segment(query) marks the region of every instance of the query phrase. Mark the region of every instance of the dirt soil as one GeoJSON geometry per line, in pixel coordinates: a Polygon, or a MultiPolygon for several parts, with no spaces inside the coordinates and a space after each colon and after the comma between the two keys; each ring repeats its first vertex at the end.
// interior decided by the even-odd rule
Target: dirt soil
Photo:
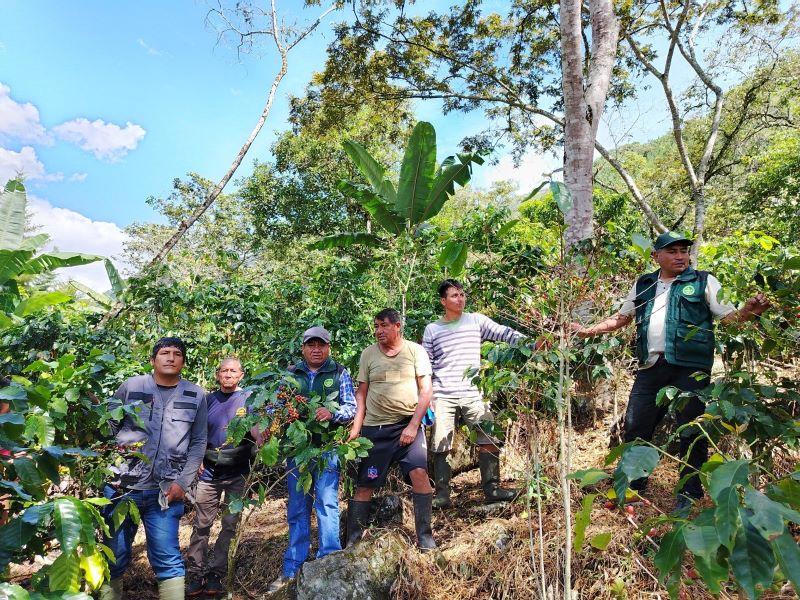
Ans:
{"type": "MultiPolygon", "coordinates": [[[[454,476],[453,509],[434,512],[434,534],[443,553],[435,558],[411,550],[401,566],[401,572],[392,595],[401,600],[509,599],[540,598],[543,586],[547,599],[564,597],[559,585],[562,567],[564,513],[557,487],[557,462],[558,440],[552,420],[530,421],[515,436],[513,447],[523,450],[523,454],[504,453],[504,486],[535,480],[529,472],[532,456],[537,456],[543,468],[538,481],[544,509],[538,514],[535,502],[528,507],[523,499],[511,504],[483,506],[477,468],[454,476]]],[[[672,510],[676,501],[671,493],[677,478],[675,465],[663,460],[651,478],[648,494],[649,503],[635,505],[633,516],[617,508],[605,509],[603,493],[610,487],[607,480],[590,491],[597,493],[585,539],[608,532],[612,538],[606,550],[596,550],[587,543],[580,553],[575,553],[572,564],[574,598],[600,599],[667,598],[667,593],[657,580],[651,559],[659,540],[642,534],[651,528],[645,521],[672,510]]],[[[265,598],[269,583],[280,575],[283,554],[287,546],[285,487],[248,514],[236,558],[233,595],[234,599],[265,598]]],[[[610,414],[574,434],[571,447],[572,470],[603,467],[613,418],[610,414]]],[[[134,544],[132,565],[124,577],[125,597],[144,600],[157,598],[157,586],[147,560],[144,533],[141,527],[134,544]]],[[[682,598],[702,599],[712,597],[689,577],[691,564],[686,564],[682,598]]],[[[413,548],[413,513],[408,493],[403,494],[403,531],[413,548]]],[[[180,532],[181,548],[187,548],[191,531],[191,512],[183,518],[180,532]]],[[[12,576],[17,582],[30,576],[36,565],[14,568],[12,576]]],[[[765,594],[762,598],[796,598],[790,590],[765,594]]],[[[580,509],[581,492],[572,494],[572,515],[580,509]]],[[[212,543],[220,527],[217,522],[212,532],[212,543]]],[[[737,598],[736,592],[728,592],[727,598],[737,598]]]]}

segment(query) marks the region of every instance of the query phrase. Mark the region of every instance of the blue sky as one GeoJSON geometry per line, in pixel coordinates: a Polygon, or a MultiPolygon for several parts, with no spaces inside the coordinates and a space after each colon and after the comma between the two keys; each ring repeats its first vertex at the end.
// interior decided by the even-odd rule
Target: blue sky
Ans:
{"type": "MultiPolygon", "coordinates": [[[[157,219],[145,202],[147,196],[168,194],[173,179],[192,170],[215,180],[225,172],[260,113],[277,66],[276,54],[269,49],[256,56],[243,56],[240,61],[231,47],[217,44],[217,35],[205,24],[206,2],[139,2],[48,2],[25,0],[4,0],[4,27],[0,33],[0,83],[10,89],[10,99],[19,104],[31,104],[38,109],[41,126],[51,131],[61,124],[79,119],[116,125],[125,132],[116,132],[119,138],[137,138],[134,148],[98,155],[103,149],[87,150],[57,134],[47,144],[10,139],[0,140],[6,150],[19,153],[25,145],[32,147],[45,172],[27,182],[31,192],[57,206],[76,210],[94,220],[111,221],[123,227],[135,220],[157,219]]],[[[329,23],[344,17],[336,14],[290,54],[290,65],[270,117],[237,175],[249,173],[254,158],[269,159],[269,147],[275,132],[286,127],[288,93],[301,94],[313,71],[322,67],[325,49],[332,36],[329,23]]],[[[462,115],[457,128],[450,125],[455,119],[438,119],[441,149],[454,150],[465,129],[462,115]]],[[[283,13],[303,20],[319,13],[319,8],[303,9],[300,1],[280,4],[283,13]]],[[[423,115],[436,121],[436,110],[426,105],[423,115]]],[[[481,125],[480,114],[469,119],[477,130],[481,125]]]]}
{"type": "MultiPolygon", "coordinates": [[[[53,145],[34,145],[37,156],[49,173],[64,173],[61,181],[30,181],[34,193],[46,196],[52,203],[77,210],[94,219],[108,220],[124,226],[133,220],[154,218],[144,201],[148,195],[168,193],[173,178],[192,170],[214,179],[223,173],[255,122],[274,73],[274,56],[237,62],[235,53],[227,47],[216,47],[216,34],[205,26],[206,4],[187,2],[41,2],[26,0],[6,0],[3,12],[7,25],[0,34],[0,81],[10,88],[13,100],[32,103],[38,108],[42,123],[47,129],[75,118],[97,119],[123,127],[130,122],[146,131],[138,145],[123,156],[99,159],[93,154],[57,139],[53,145]],[[76,174],[87,173],[83,181],[70,180],[76,174]]],[[[247,162],[266,155],[272,134],[286,119],[285,92],[302,90],[325,46],[321,34],[298,50],[269,123],[251,151],[247,162]]],[[[5,148],[20,151],[8,143],[5,148]]]]}
{"type": "MultiPolygon", "coordinates": [[[[16,119],[16,126],[0,123],[0,179],[11,176],[15,168],[24,168],[35,222],[51,234],[61,250],[80,250],[118,256],[123,238],[121,228],[133,222],[159,219],[145,203],[147,196],[169,194],[173,179],[193,171],[216,181],[226,170],[259,116],[277,67],[277,56],[271,49],[238,59],[233,48],[217,44],[217,34],[205,22],[209,4],[204,0],[143,0],[138,2],[3,0],[0,40],[0,119],[16,119]]],[[[290,65],[267,123],[236,176],[249,173],[254,159],[267,160],[275,132],[286,128],[288,94],[301,94],[314,71],[322,68],[326,45],[334,38],[329,25],[348,16],[337,12],[289,55],[290,65]]],[[[523,191],[537,186],[543,170],[559,165],[556,158],[531,155],[516,169],[509,157],[500,157],[499,164],[479,168],[473,182],[482,187],[497,179],[514,179],[523,191]]],[[[454,151],[462,137],[479,131],[486,125],[482,113],[442,116],[436,102],[418,106],[418,116],[436,124],[441,154],[454,151]]],[[[645,93],[637,109],[649,115],[635,125],[637,139],[665,130],[663,106],[651,93],[645,93]]],[[[279,2],[279,12],[289,20],[307,21],[321,12],[320,8],[303,9],[299,0],[279,2]]]]}

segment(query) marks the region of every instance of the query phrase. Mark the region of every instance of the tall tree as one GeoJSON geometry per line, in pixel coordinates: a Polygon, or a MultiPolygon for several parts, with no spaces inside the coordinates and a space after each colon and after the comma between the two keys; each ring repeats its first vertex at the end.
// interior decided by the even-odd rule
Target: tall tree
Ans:
{"type": "MultiPolygon", "coordinates": [[[[232,9],[227,8],[220,2],[217,8],[209,10],[208,19],[218,30],[220,40],[231,36],[236,42],[237,52],[247,51],[262,38],[266,36],[273,42],[280,61],[280,66],[269,88],[264,106],[252,130],[223,176],[208,192],[202,203],[178,223],[174,232],[153,256],[145,268],[149,268],[160,264],[193,224],[204,214],[220,195],[239,167],[262,128],[270,113],[279,86],[288,71],[288,53],[318,27],[324,18],[336,9],[335,5],[324,10],[318,17],[299,31],[280,24],[275,0],[270,0],[269,8],[265,10],[248,2],[237,2],[232,9]]],[[[122,305],[118,303],[108,311],[99,324],[104,325],[121,310],[122,305]]]]}
{"type": "MultiPolygon", "coordinates": [[[[483,110],[487,117],[488,128],[464,139],[465,149],[492,149],[505,143],[516,157],[529,150],[550,150],[563,145],[565,115],[559,6],[554,0],[525,0],[498,6],[481,0],[468,0],[443,11],[410,16],[401,8],[396,12],[388,1],[356,4],[356,21],[336,26],[337,38],[329,47],[329,57],[319,82],[336,95],[338,104],[359,103],[365,98],[391,104],[406,99],[430,99],[440,101],[445,112],[483,110]]],[[[581,41],[582,60],[569,59],[579,75],[568,84],[575,126],[590,134],[600,121],[586,112],[591,104],[595,113],[605,95],[617,104],[634,94],[624,64],[614,63],[615,21],[610,3],[596,3],[589,14],[584,11],[577,31],[577,21],[565,24],[571,35],[562,39],[581,41]]],[[[614,151],[595,141],[595,148],[621,175],[631,189],[631,195],[646,217],[659,229],[665,228],[620,162],[615,159],[614,151]]],[[[587,169],[570,164],[570,176],[581,171],[585,182],[587,169]]],[[[585,210],[587,196],[584,191],[578,206],[585,210]]]]}
{"type": "Polygon", "coordinates": [[[264,107],[255,125],[226,172],[217,184],[211,189],[202,203],[188,216],[179,223],[174,233],[159,251],[154,254],[148,266],[153,266],[159,264],[185,233],[215,201],[237,170],[262,128],[271,111],[278,87],[288,71],[288,53],[317,28],[323,19],[337,7],[328,8],[310,24],[298,31],[294,31],[279,24],[279,18],[274,0],[270,0],[269,10],[264,10],[246,2],[237,2],[233,9],[227,9],[221,4],[209,12],[209,21],[217,25],[220,39],[231,35],[237,44],[237,52],[241,52],[252,47],[255,41],[265,36],[272,40],[280,60],[280,67],[270,86],[264,107]],[[258,22],[265,19],[264,26],[258,22]]]}
{"type": "Polygon", "coordinates": [[[584,50],[584,26],[582,16],[583,0],[560,0],[560,25],[562,80],[564,115],[564,182],[571,195],[571,206],[565,217],[567,228],[565,235],[567,244],[571,246],[581,241],[592,237],[593,221],[593,166],[596,137],[610,84],[617,48],[619,26],[611,0],[589,0],[589,9],[591,28],[591,50],[587,55],[584,50]]]}
{"type": "MultiPolygon", "coordinates": [[[[326,88],[334,90],[340,102],[360,103],[367,98],[391,103],[410,98],[439,100],[446,111],[485,111],[489,125],[485,130],[464,140],[465,148],[492,147],[507,143],[517,157],[526,150],[554,148],[563,142],[565,119],[561,73],[560,29],[562,17],[554,0],[522,0],[500,6],[479,0],[469,0],[445,10],[412,15],[388,2],[357,3],[355,23],[337,25],[337,39],[329,46],[329,58],[320,80],[326,88]]],[[[619,5],[621,38],[632,38],[642,51],[639,57],[627,43],[620,46],[608,90],[608,100],[630,110],[627,104],[647,82],[640,79],[652,76],[642,58],[651,61],[665,47],[672,66],[679,58],[698,80],[680,86],[669,80],[673,100],[684,105],[677,109],[677,123],[703,112],[716,110],[714,87],[707,87],[700,72],[722,92],[744,75],[744,71],[777,59],[797,32],[794,7],[782,11],[776,0],[745,0],[741,2],[702,3],[691,6],[678,29],[678,16],[689,1],[643,0],[619,5]],[[702,56],[709,62],[701,66],[702,56]]],[[[618,174],[628,193],[655,230],[667,229],[634,175],[624,166],[619,148],[595,141],[595,149],[618,174]]],[[[713,154],[705,162],[707,170],[715,163],[723,164],[738,135],[736,128],[730,131],[731,144],[721,142],[723,135],[719,129],[709,135],[713,154]]],[[[689,199],[697,230],[702,233],[706,203],[704,193],[695,193],[696,204],[689,199]]],[[[584,10],[582,35],[585,57],[591,56],[591,14],[584,10]]],[[[761,117],[747,109],[741,115],[744,123],[761,117]]],[[[703,152],[697,157],[690,157],[697,176],[703,152]]]]}
{"type": "Polygon", "coordinates": [[[768,87],[786,49],[797,35],[797,16],[793,6],[785,15],[777,2],[712,3],[689,0],[646,0],[631,6],[625,17],[623,36],[634,58],[647,74],[659,83],[669,115],[671,132],[688,185],[693,218],[694,251],[695,257],[702,241],[708,205],[706,193],[708,182],[730,159],[743,128],[747,130],[750,121],[762,121],[768,126],[786,126],[790,121],[782,107],[754,101],[768,87]],[[742,64],[755,66],[755,73],[747,82],[742,102],[738,103],[728,128],[723,126],[727,98],[724,85],[745,75],[742,64]],[[675,89],[675,75],[683,66],[689,68],[696,78],[686,90],[675,89]],[[688,132],[687,124],[691,118],[705,112],[710,114],[701,131],[688,132]],[[698,143],[693,150],[689,138],[693,134],[698,143]],[[664,50],[655,50],[660,44],[664,50]]]}
{"type": "MultiPolygon", "coordinates": [[[[791,51],[783,54],[778,61],[753,70],[738,84],[726,90],[719,126],[718,139],[705,176],[703,195],[707,208],[704,225],[704,235],[728,235],[738,230],[761,229],[789,242],[793,237],[786,233],[791,229],[792,218],[775,218],[776,214],[792,215],[791,194],[782,198],[782,194],[763,203],[756,200],[760,195],[751,195],[753,183],[759,179],[761,171],[792,147],[791,140],[797,137],[796,116],[800,107],[800,53],[791,51]]],[[[617,149],[617,158],[636,181],[654,208],[672,228],[692,228],[694,215],[689,182],[671,127],[669,131],[649,141],[624,144],[617,149]]],[[[686,114],[679,125],[688,155],[696,161],[703,153],[714,118],[714,111],[707,110],[695,115],[686,114]]],[[[601,164],[596,177],[599,186],[610,189],[616,194],[624,194],[627,188],[616,172],[601,164]]],[[[784,176],[773,180],[780,186],[791,181],[784,176]]]]}

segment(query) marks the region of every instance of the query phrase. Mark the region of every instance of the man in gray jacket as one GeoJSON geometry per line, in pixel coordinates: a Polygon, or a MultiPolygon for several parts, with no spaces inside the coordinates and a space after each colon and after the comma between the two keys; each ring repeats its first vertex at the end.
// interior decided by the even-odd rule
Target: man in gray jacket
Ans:
{"type": "Polygon", "coordinates": [[[146,458],[135,457],[111,469],[118,477],[104,487],[104,495],[113,502],[104,509],[112,534],[105,543],[113,550],[116,562],[110,565],[110,581],[102,587],[100,597],[105,600],[122,599],[122,576],[130,562],[132,545],[138,526],[128,515],[118,528],[113,526],[112,512],[125,499],[135,503],[146,531],[148,558],[158,580],[160,598],[166,600],[183,600],[185,571],[178,538],[179,523],[184,511],[184,497],[196,475],[206,449],[207,429],[207,408],[205,391],[199,386],[180,378],[186,355],[185,343],[178,337],[164,337],[156,343],[151,354],[152,374],[133,377],[124,382],[109,402],[109,408],[117,419],[109,423],[119,447],[131,447],[146,458]]]}

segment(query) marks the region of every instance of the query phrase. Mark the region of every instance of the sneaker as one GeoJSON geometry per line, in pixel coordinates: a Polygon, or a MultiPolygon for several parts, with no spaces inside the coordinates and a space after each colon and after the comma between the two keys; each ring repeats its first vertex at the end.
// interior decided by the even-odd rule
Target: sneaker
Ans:
{"type": "Polygon", "coordinates": [[[209,597],[216,597],[224,595],[226,592],[224,585],[222,584],[220,575],[211,572],[208,576],[205,588],[205,594],[209,597]]]}
{"type": "Polygon", "coordinates": [[[287,577],[281,575],[271,583],[267,591],[270,595],[279,591],[290,583],[295,578],[287,577]]]}
{"type": "Polygon", "coordinates": [[[185,593],[186,597],[197,597],[201,596],[206,592],[202,575],[194,573],[188,573],[186,577],[186,586],[185,593]]]}

